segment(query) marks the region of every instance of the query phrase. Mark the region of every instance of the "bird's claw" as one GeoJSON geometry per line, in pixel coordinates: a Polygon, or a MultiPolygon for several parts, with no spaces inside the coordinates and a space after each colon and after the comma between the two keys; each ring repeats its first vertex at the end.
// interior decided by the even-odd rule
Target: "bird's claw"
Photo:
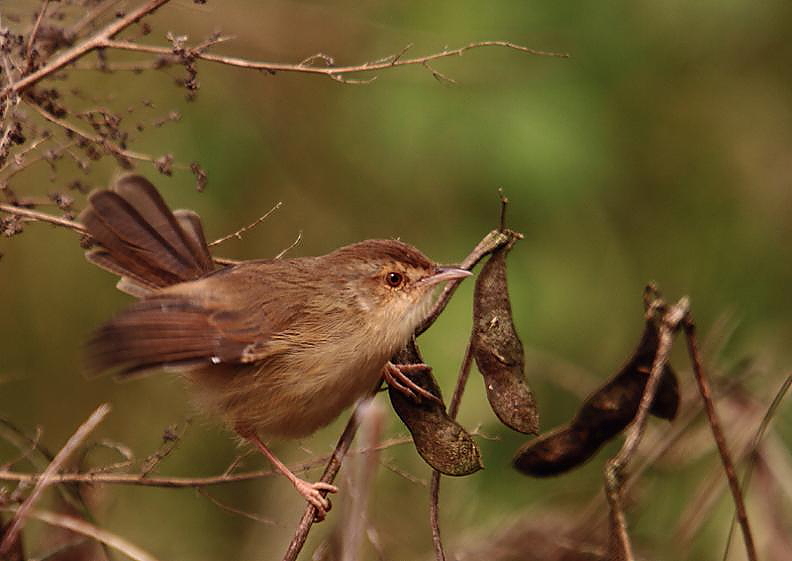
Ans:
{"type": "Polygon", "coordinates": [[[387,384],[397,390],[411,398],[411,399],[419,404],[422,398],[437,402],[442,404],[442,401],[436,396],[410,379],[403,371],[420,371],[432,369],[427,365],[422,363],[412,364],[404,364],[396,365],[389,361],[385,367],[383,376],[387,384]]]}
{"type": "Polygon", "coordinates": [[[327,512],[331,510],[332,506],[330,500],[321,492],[330,493],[334,493],[338,492],[338,488],[331,484],[319,481],[320,482],[310,483],[301,479],[298,479],[293,482],[295,488],[316,510],[315,516],[317,521],[321,521],[325,519],[327,512]]]}

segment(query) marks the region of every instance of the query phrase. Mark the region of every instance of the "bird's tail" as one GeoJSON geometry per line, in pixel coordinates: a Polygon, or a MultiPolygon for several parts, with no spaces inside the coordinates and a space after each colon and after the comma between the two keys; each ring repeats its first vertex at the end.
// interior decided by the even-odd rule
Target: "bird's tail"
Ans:
{"type": "Polygon", "coordinates": [[[204,235],[199,216],[195,212],[183,210],[171,211],[155,187],[142,176],[130,175],[120,179],[112,189],[98,190],[90,194],[88,207],[79,215],[79,220],[99,245],[86,251],[86,258],[98,266],[121,276],[117,288],[140,298],[158,288],[163,288],[177,283],[196,279],[212,271],[214,266],[204,235]]]}

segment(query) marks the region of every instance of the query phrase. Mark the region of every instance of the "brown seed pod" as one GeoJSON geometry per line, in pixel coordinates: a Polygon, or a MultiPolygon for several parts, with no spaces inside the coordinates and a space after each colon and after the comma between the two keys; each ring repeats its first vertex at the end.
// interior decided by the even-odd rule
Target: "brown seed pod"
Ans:
{"type": "MultiPolygon", "coordinates": [[[[432,374],[429,367],[425,369],[405,372],[408,377],[419,386],[439,398],[440,402],[424,399],[417,403],[396,389],[389,388],[388,392],[393,408],[412,434],[415,447],[423,459],[433,468],[446,475],[455,476],[469,475],[483,468],[479,450],[472,438],[458,423],[449,417],[444,406],[440,389],[432,374]]],[[[392,361],[397,364],[423,364],[416,345],[412,340],[392,361]]]]}
{"type": "Polygon", "coordinates": [[[506,256],[518,238],[514,237],[510,242],[492,254],[479,275],[475,284],[473,332],[471,346],[476,363],[484,378],[488,400],[497,417],[507,426],[522,433],[537,434],[539,427],[538,412],[534,397],[525,380],[523,347],[513,322],[506,277],[506,256]]]}
{"type": "MultiPolygon", "coordinates": [[[[524,473],[538,477],[560,474],[585,462],[605,443],[625,429],[636,415],[658,346],[658,330],[655,320],[648,319],[641,339],[635,352],[618,374],[586,400],[572,422],[522,446],[515,455],[513,462],[514,467],[524,473]]],[[[679,403],[679,396],[677,378],[670,366],[665,366],[650,412],[657,417],[672,420],[676,415],[679,403]]]]}
{"type": "Polygon", "coordinates": [[[584,428],[569,426],[563,426],[546,433],[522,446],[515,455],[513,462],[514,467],[521,472],[536,477],[553,476],[569,470],[583,463],[594,454],[600,445],[590,438],[589,434],[584,428]]]}

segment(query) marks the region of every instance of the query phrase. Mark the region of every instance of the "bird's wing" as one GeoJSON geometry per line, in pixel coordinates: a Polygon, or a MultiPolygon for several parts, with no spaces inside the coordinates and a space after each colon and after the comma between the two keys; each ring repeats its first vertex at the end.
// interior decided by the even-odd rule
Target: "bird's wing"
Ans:
{"type": "Polygon", "coordinates": [[[165,366],[179,366],[201,364],[241,364],[264,359],[283,350],[283,344],[276,336],[293,326],[304,303],[271,299],[264,304],[240,297],[238,292],[229,298],[197,297],[195,291],[205,291],[212,294],[212,286],[195,287],[205,279],[191,283],[183,283],[135,303],[98,329],[88,343],[89,368],[95,372],[114,370],[126,375],[165,366]]]}

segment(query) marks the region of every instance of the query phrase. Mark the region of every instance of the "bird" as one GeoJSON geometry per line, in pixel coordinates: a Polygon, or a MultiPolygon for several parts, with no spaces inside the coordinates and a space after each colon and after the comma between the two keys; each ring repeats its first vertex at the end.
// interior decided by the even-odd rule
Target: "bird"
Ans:
{"type": "Polygon", "coordinates": [[[154,185],[141,175],[121,176],[111,188],[92,191],[78,220],[84,225],[94,244],[86,250],[86,260],[121,277],[116,287],[138,299],[95,330],[87,344],[88,368],[93,372],[113,371],[121,378],[155,370],[175,371],[186,381],[199,408],[220,417],[238,436],[254,445],[314,508],[318,519],[323,519],[331,505],[325,494],[338,492],[335,486],[321,481],[312,483],[297,477],[269,448],[264,439],[302,438],[331,422],[357,400],[376,389],[383,380],[415,400],[437,398],[412,382],[405,372],[426,365],[396,365],[389,359],[403,347],[430,312],[436,286],[471,275],[467,269],[440,265],[406,242],[390,239],[367,240],[347,245],[321,256],[249,260],[221,266],[211,256],[199,215],[187,210],[171,211],[154,185]]]}

